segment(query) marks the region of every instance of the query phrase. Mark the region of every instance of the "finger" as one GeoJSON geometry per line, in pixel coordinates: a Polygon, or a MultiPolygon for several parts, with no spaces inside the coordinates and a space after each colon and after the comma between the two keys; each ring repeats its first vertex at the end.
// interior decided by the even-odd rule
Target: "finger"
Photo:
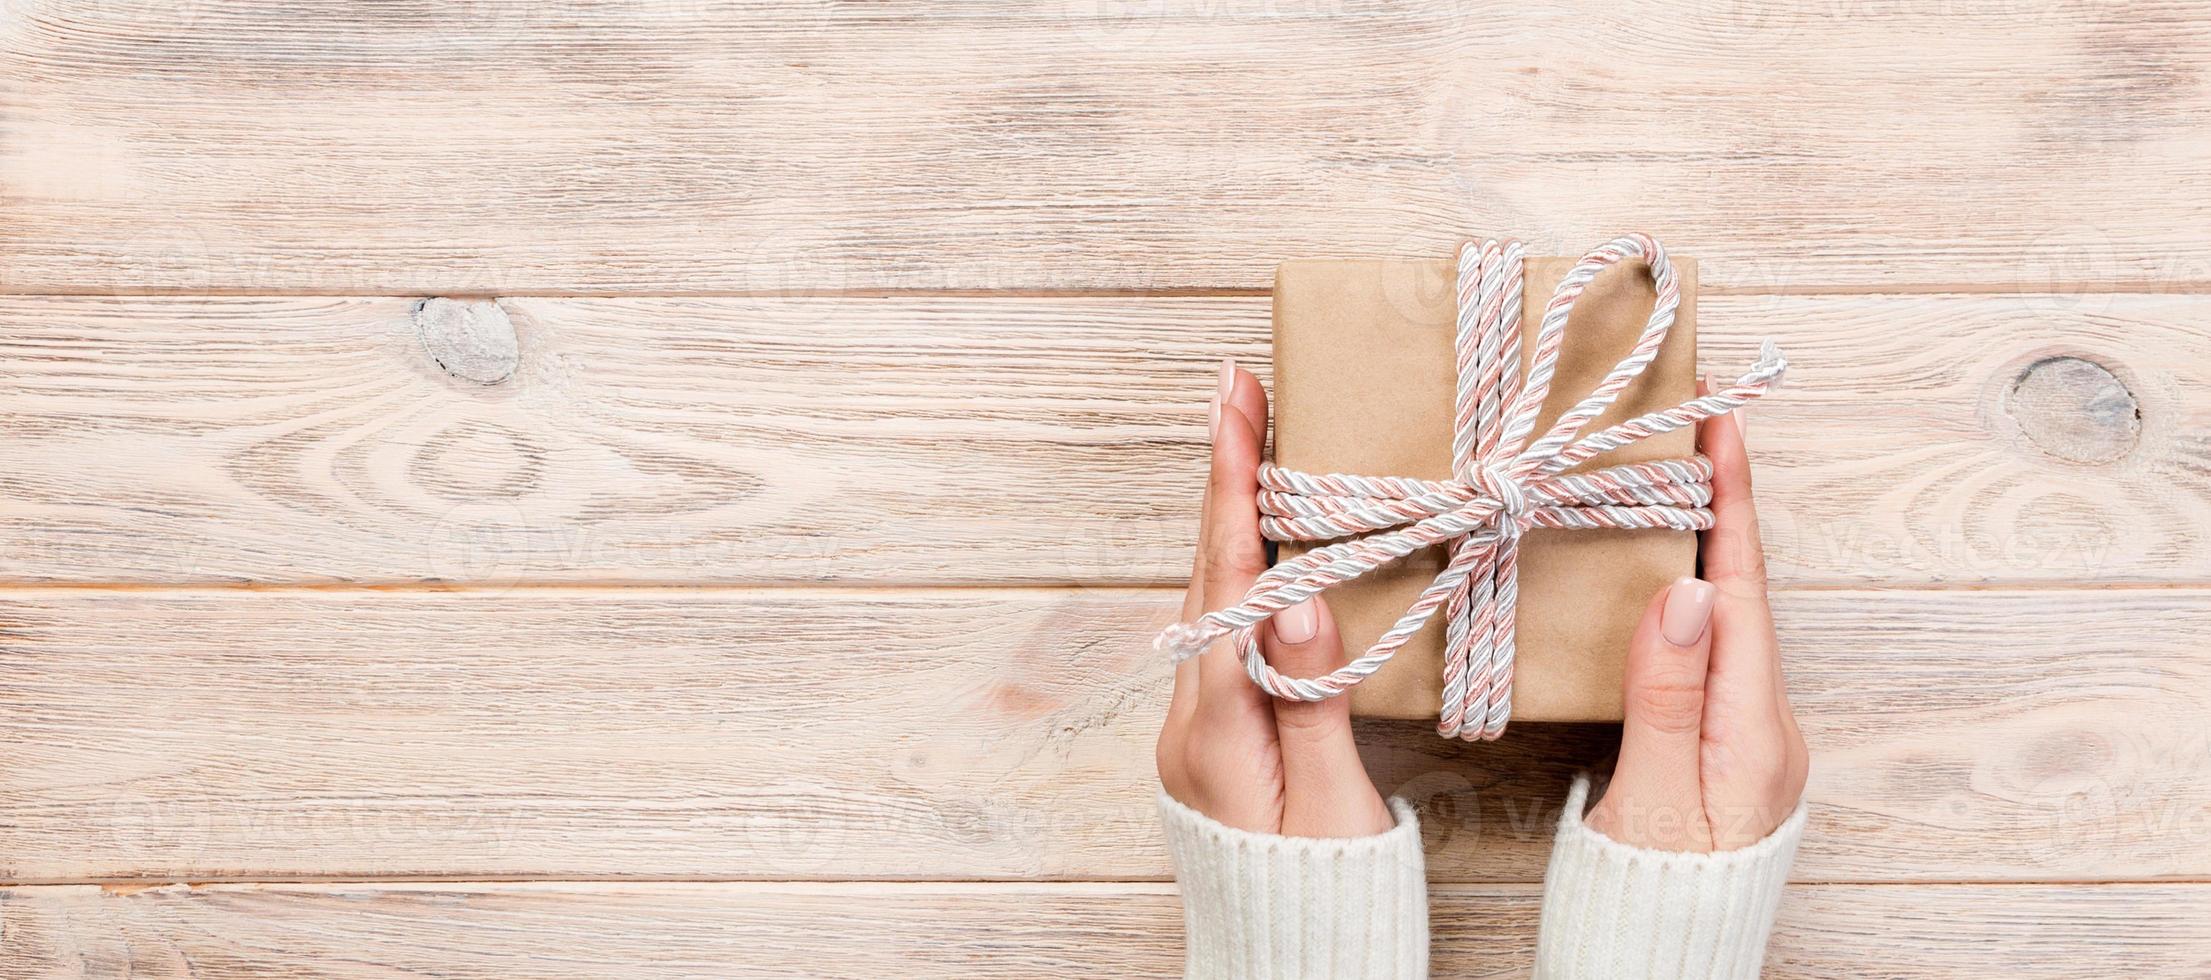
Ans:
{"type": "Polygon", "coordinates": [[[1728,593],[1754,593],[1762,599],[1765,589],[1765,567],[1757,517],[1753,501],[1750,468],[1737,412],[1702,420],[1698,427],[1698,449],[1714,466],[1712,509],[1716,525],[1704,533],[1700,553],[1703,577],[1728,593]]]}
{"type": "Polygon", "coordinates": [[[1705,808],[1716,851],[1739,848],[1763,839],[1793,811],[1802,791],[1805,766],[1803,744],[1779,679],[1778,648],[1762,616],[1747,624],[1740,606],[1723,595],[1716,604],[1711,624],[1712,648],[1705,717],[1703,771],[1705,808]]]}
{"type": "Polygon", "coordinates": [[[1685,577],[1653,597],[1630,643],[1625,671],[1622,739],[1617,767],[1600,809],[1606,810],[1600,828],[1617,839],[1648,846],[1677,845],[1696,839],[1702,819],[1700,749],[1705,703],[1705,678],[1712,638],[1709,626],[1716,591],[1710,583],[1685,577]]]}
{"type": "Polygon", "coordinates": [[[1237,410],[1243,420],[1251,429],[1255,444],[1263,454],[1266,442],[1269,413],[1268,397],[1264,387],[1252,373],[1233,367],[1230,373],[1231,384],[1225,391],[1224,402],[1237,410]]]}
{"type": "Polygon", "coordinates": [[[1707,682],[1707,740],[1725,743],[1739,770],[1753,777],[1749,785],[1758,786],[1760,777],[1777,777],[1788,787],[1776,800],[1763,800],[1763,791],[1752,794],[1775,808],[1779,815],[1760,826],[1769,828],[1785,815],[1803,786],[1807,763],[1805,744],[1788,694],[1782,657],[1766,605],[1722,594],[1716,603],[1711,628],[1713,637],[1710,669],[1707,682]],[[1728,720],[1716,729],[1711,720],[1717,715],[1728,720]]]}
{"type": "MultiPolygon", "coordinates": [[[[1306,837],[1356,837],[1385,832],[1394,822],[1357,753],[1347,696],[1314,702],[1275,700],[1274,711],[1284,776],[1283,834],[1306,837]]],[[[1339,632],[1325,601],[1316,597],[1276,615],[1263,634],[1262,648],[1268,663],[1284,675],[1303,678],[1322,675],[1342,665],[1344,654],[1339,632]]]]}
{"type": "Polygon", "coordinates": [[[1699,430],[1700,449],[1714,464],[1713,484],[1715,527],[1705,533],[1700,551],[1705,575],[1721,592],[1715,617],[1710,687],[1718,697],[1760,712],[1771,712],[1779,725],[1787,710],[1777,642],[1767,596],[1765,564],[1752,492],[1750,470],[1738,412],[1705,420],[1699,430]]]}
{"type": "MultiPolygon", "coordinates": [[[[1204,585],[1211,526],[1209,519],[1212,481],[1209,468],[1209,477],[1201,497],[1199,534],[1194,551],[1191,579],[1183,598],[1178,623],[1191,622],[1207,611],[1204,585]]],[[[1196,705],[1199,696],[1200,670],[1198,658],[1191,658],[1176,664],[1174,685],[1167,716],[1167,725],[1171,729],[1186,721],[1196,705]]],[[[1217,433],[1222,405],[1228,400],[1236,373],[1232,359],[1223,359],[1219,365],[1217,385],[1207,405],[1209,440],[1217,433]]]]}
{"type": "Polygon", "coordinates": [[[1728,706],[1728,718],[1751,720],[1780,734],[1793,728],[1777,638],[1763,597],[1723,593],[1716,600],[1711,627],[1711,649],[1707,685],[1708,697],[1728,706]]]}
{"type": "MultiPolygon", "coordinates": [[[[1192,578],[1185,597],[1184,622],[1214,607],[1207,605],[1205,591],[1208,563],[1218,527],[1212,519],[1217,466],[1209,465],[1207,481],[1201,498],[1198,542],[1193,561],[1192,578]]],[[[1219,366],[1217,384],[1208,405],[1209,464],[1217,462],[1220,454],[1219,431],[1224,406],[1229,403],[1238,373],[1231,359],[1223,359],[1219,366]]]]}
{"type": "Polygon", "coordinates": [[[1209,611],[1224,608],[1241,600],[1255,578],[1265,567],[1265,548],[1258,529],[1257,472],[1263,453],[1267,407],[1264,393],[1253,375],[1231,367],[1216,429],[1203,525],[1207,548],[1203,581],[1204,608],[1209,611]]]}
{"type": "MultiPolygon", "coordinates": [[[[1206,523],[1209,531],[1204,588],[1206,610],[1217,610],[1239,602],[1265,567],[1264,546],[1257,527],[1257,469],[1260,458],[1259,435],[1264,428],[1253,425],[1238,406],[1234,393],[1223,407],[1215,441],[1206,523]]],[[[1199,711],[1217,700],[1222,708],[1245,710],[1265,703],[1265,695],[1251,685],[1231,648],[1232,638],[1225,637],[1199,659],[1199,711]]],[[[1256,379],[1237,371],[1234,384],[1256,386],[1256,379]]]]}
{"type": "MultiPolygon", "coordinates": [[[[1343,809],[1339,804],[1361,792],[1371,794],[1372,787],[1355,747],[1347,696],[1312,702],[1276,700],[1274,711],[1285,776],[1286,816],[1293,808],[1326,821],[1326,811],[1343,809]]],[[[1325,601],[1317,597],[1279,613],[1264,632],[1262,648],[1269,665],[1286,676],[1304,678],[1323,675],[1343,664],[1343,650],[1338,630],[1325,601]]]]}

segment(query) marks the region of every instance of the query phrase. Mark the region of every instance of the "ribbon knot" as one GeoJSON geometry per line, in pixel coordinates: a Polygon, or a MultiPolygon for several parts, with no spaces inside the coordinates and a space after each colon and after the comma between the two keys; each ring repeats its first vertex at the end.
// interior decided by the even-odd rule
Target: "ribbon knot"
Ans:
{"type": "Polygon", "coordinates": [[[1519,482],[1501,467],[1491,465],[1482,467],[1477,471],[1483,497],[1495,501],[1498,506],[1498,524],[1500,531],[1516,536],[1532,522],[1531,505],[1527,494],[1519,482]]]}
{"type": "Polygon", "coordinates": [[[1631,233],[1586,254],[1560,284],[1542,315],[1525,378],[1520,374],[1523,247],[1516,241],[1467,242],[1458,255],[1453,480],[1304,473],[1262,463],[1259,472],[1260,531],[1272,541],[1332,541],[1267,569],[1238,604],[1165,629],[1156,642],[1179,661],[1202,653],[1213,640],[1233,633],[1236,653],[1254,683],[1275,697],[1312,702],[1341,695],[1380,668],[1441,607],[1446,609],[1444,688],[1438,731],[1447,737],[1491,740],[1502,733],[1511,712],[1519,540],[1528,528],[1664,528],[1701,531],[1712,526],[1709,460],[1693,457],[1579,470],[1574,467],[1607,451],[1738,408],[1770,391],[1788,366],[1769,340],[1756,366],[1727,388],[1581,436],[1656,356],[1679,309],[1678,283],[1661,246],[1648,236],[1631,233]],[[1293,679],[1276,672],[1259,653],[1254,628],[1281,610],[1432,545],[1447,547],[1446,566],[1393,626],[1362,655],[1326,676],[1293,679]],[[1636,344],[1588,396],[1565,411],[1539,439],[1528,442],[1550,385],[1572,307],[1592,279],[1607,267],[1633,257],[1646,262],[1658,299],[1636,344]]]}

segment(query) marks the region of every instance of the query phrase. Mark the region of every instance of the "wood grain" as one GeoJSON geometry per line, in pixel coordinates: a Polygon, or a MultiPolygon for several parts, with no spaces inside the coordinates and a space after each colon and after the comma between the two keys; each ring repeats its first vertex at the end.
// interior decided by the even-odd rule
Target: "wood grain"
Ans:
{"type": "MultiPolygon", "coordinates": [[[[505,300],[497,307],[515,336],[451,336],[404,298],[0,298],[0,577],[17,581],[142,582],[1172,583],[1185,574],[1204,457],[1204,402],[1221,356],[1265,369],[1268,301],[1260,297],[505,300]],[[484,366],[450,374],[462,342],[483,345],[484,366]]],[[[1799,365],[1784,393],[1757,408],[1750,427],[1774,579],[1785,584],[2211,581],[2211,351],[2200,339],[2211,297],[2036,296],[1713,297],[1704,304],[1706,366],[1738,371],[1765,335],[1779,339],[1799,365]]]]}
{"type": "Polygon", "coordinates": [[[2211,6],[2204,3],[1885,5],[1877,18],[1852,8],[1679,0],[1631,6],[1589,0],[1541,5],[999,2],[922,3],[481,2],[461,17],[430,3],[292,5],[239,0],[24,0],[0,19],[8,141],[0,145],[0,289],[16,292],[673,293],[845,290],[1262,288],[1282,256],[1437,254],[1465,231],[1520,234],[1551,255],[1638,228],[1705,258],[1707,285],[1741,291],[2070,285],[2201,288],[2211,281],[2204,72],[2211,61],[2211,6]]]}
{"type": "MultiPolygon", "coordinates": [[[[1180,925],[1151,813],[1151,742],[1169,679],[1143,642],[1170,614],[1191,538],[1212,364],[1225,355],[1264,369],[1272,265],[1288,256],[1439,255],[1459,233],[1514,233],[1555,255],[1639,228],[1702,260],[1705,364],[1734,369],[1770,334],[1799,369],[1750,427],[1784,646],[1814,759],[1811,829],[1766,971],[1770,977],[2211,976],[2211,361],[2209,2],[1763,5],[1721,0],[1500,5],[1264,2],[509,0],[298,5],[249,0],[0,1],[0,797],[0,977],[1177,976],[1180,925]]],[[[1361,726],[1377,780],[1420,803],[1433,875],[1438,977],[1525,976],[1548,837],[1569,775],[1612,751],[1607,727],[1521,725],[1500,745],[1445,744],[1414,725],[1361,726]]]]}
{"type": "MultiPolygon", "coordinates": [[[[0,972],[12,977],[123,978],[358,978],[433,975],[450,980],[625,977],[640,980],[699,976],[904,978],[1179,977],[1181,924],[1176,897],[1166,885],[773,884],[456,884],[218,885],[122,890],[75,886],[0,889],[0,972]]],[[[1786,895],[1764,975],[1771,978],[2073,978],[2091,962],[2098,976],[2191,979],[2211,970],[2211,886],[2196,884],[2113,886],[1796,886],[1786,895]]],[[[1524,978],[1533,957],[1540,893],[1532,886],[1442,886],[1433,894],[1434,977],[1524,978]]]]}
{"type": "MultiPolygon", "coordinates": [[[[1152,746],[1170,677],[1143,640],[1175,611],[1172,593],[1137,590],[532,590],[451,592],[53,589],[0,595],[0,854],[0,882],[404,877],[1128,879],[1166,876],[1152,811],[1152,746]]],[[[1799,714],[1814,752],[1812,828],[1796,870],[1808,881],[2112,880],[2211,876],[2211,746],[2200,720],[2211,707],[2211,591],[1784,592],[1777,609],[1799,714]]],[[[1539,881],[1558,807],[1573,769],[1603,763],[1615,737],[1603,726],[1520,726],[1496,746],[1445,742],[1417,724],[1381,723],[1361,732],[1377,783],[1422,805],[1433,880],[1539,881]]]]}

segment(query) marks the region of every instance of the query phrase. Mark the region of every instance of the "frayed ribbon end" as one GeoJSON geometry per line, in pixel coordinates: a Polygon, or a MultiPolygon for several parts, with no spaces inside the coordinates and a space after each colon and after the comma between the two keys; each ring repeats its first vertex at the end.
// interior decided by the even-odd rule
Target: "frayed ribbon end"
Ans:
{"type": "Polygon", "coordinates": [[[1753,375],[1765,375],[1770,390],[1782,387],[1788,367],[1788,361],[1781,351],[1776,341],[1769,337],[1761,343],[1759,362],[1753,367],[1753,375]]]}
{"type": "Polygon", "coordinates": [[[1192,624],[1175,624],[1164,629],[1153,641],[1154,649],[1168,656],[1171,663],[1179,664],[1197,656],[1204,651],[1205,645],[1200,638],[1200,630],[1192,624]]]}

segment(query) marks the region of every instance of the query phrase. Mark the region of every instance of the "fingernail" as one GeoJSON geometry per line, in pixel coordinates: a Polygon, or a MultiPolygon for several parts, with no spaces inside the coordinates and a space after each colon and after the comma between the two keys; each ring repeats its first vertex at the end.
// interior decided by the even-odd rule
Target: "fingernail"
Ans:
{"type": "Polygon", "coordinates": [[[1318,632],[1317,611],[1311,598],[1276,613],[1273,619],[1274,632],[1279,641],[1290,644],[1300,644],[1310,641],[1318,632]]]}
{"type": "Polygon", "coordinates": [[[1225,357],[1221,362],[1216,396],[1209,405],[1209,435],[1216,436],[1223,405],[1232,392],[1235,378],[1235,371],[1233,359],[1225,357]]]}
{"type": "Polygon", "coordinates": [[[1739,438],[1745,437],[1746,433],[1746,417],[1741,409],[1739,408],[1730,412],[1732,418],[1738,431],[1739,438]]]}
{"type": "Polygon", "coordinates": [[[1704,634],[1711,615],[1717,590],[1710,582],[1684,576],[1671,586],[1661,613],[1661,632],[1668,643],[1678,647],[1685,647],[1696,643],[1704,634]]]}

